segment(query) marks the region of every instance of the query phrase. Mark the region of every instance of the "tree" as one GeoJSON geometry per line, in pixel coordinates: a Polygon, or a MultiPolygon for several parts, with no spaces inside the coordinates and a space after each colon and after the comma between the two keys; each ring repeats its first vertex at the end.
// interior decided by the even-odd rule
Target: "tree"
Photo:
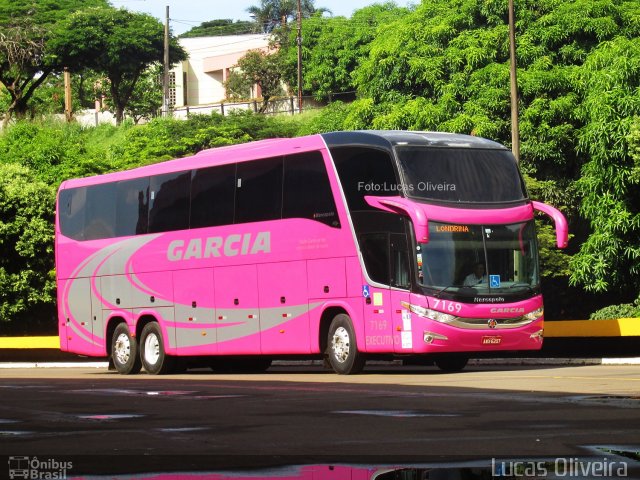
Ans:
{"type": "Polygon", "coordinates": [[[157,116],[163,104],[162,85],[161,81],[162,77],[162,67],[158,65],[146,70],[141,76],[135,87],[126,109],[127,114],[133,119],[136,125],[143,118],[148,120],[157,116]]]}
{"type": "MultiPolygon", "coordinates": [[[[353,73],[359,66],[360,62],[368,56],[372,41],[376,38],[379,26],[395,21],[409,13],[408,9],[398,7],[391,2],[363,8],[355,12],[350,19],[342,17],[325,18],[318,14],[314,14],[302,23],[303,91],[319,99],[326,99],[332,94],[352,91],[356,89],[353,79],[353,73]]],[[[289,85],[297,86],[297,56],[296,31],[291,31],[287,42],[280,45],[286,58],[287,70],[286,80],[289,85]]]]}
{"type": "MultiPolygon", "coordinates": [[[[164,45],[164,27],[158,20],[148,14],[134,13],[124,9],[102,8],[91,8],[70,15],[68,19],[60,23],[50,43],[50,57],[52,62],[67,66],[71,71],[78,72],[89,69],[106,76],[109,81],[110,102],[114,105],[117,125],[122,122],[125,109],[129,102],[139,78],[151,65],[162,61],[164,45]]],[[[170,63],[186,59],[186,53],[172,36],[170,43],[170,63]]]]}
{"type": "MultiPolygon", "coordinates": [[[[270,33],[275,29],[279,27],[284,27],[292,20],[297,18],[297,0],[261,0],[260,6],[250,6],[247,10],[264,33],[270,33]]],[[[322,8],[317,8],[314,6],[315,0],[301,0],[301,11],[303,18],[307,18],[317,13],[329,12],[329,10],[322,8]]]]}
{"type": "MultiPolygon", "coordinates": [[[[269,101],[274,97],[283,94],[282,83],[283,77],[281,72],[283,67],[281,57],[276,54],[271,54],[265,53],[259,50],[250,51],[238,61],[239,71],[235,71],[226,85],[232,88],[246,88],[247,85],[258,85],[262,93],[263,103],[260,109],[261,113],[265,112],[268,107],[269,101]],[[237,76],[241,78],[233,78],[237,76]]],[[[243,92],[231,92],[231,94],[241,96],[243,92]]]]}
{"type": "Polygon", "coordinates": [[[26,167],[14,164],[0,163],[0,243],[3,247],[3,254],[0,260],[0,322],[7,322],[23,316],[27,312],[44,305],[52,306],[55,296],[55,285],[53,245],[54,232],[53,225],[55,189],[40,180],[26,167]]]}
{"type": "Polygon", "coordinates": [[[582,197],[581,212],[590,223],[592,232],[572,262],[572,283],[583,285],[586,290],[598,292],[616,288],[623,293],[637,297],[640,290],[640,153],[640,53],[640,38],[617,37],[600,45],[588,55],[580,76],[584,98],[579,111],[585,123],[579,134],[579,149],[589,159],[584,165],[577,186],[582,197]]]}
{"type": "Polygon", "coordinates": [[[29,103],[35,92],[46,80],[49,74],[57,70],[58,65],[47,60],[48,43],[56,24],[71,13],[87,6],[108,6],[107,0],[70,0],[33,2],[32,0],[0,0],[0,81],[10,98],[3,122],[5,126],[14,114],[20,117],[25,116],[29,108],[29,103]]]}
{"type": "Polygon", "coordinates": [[[186,38],[212,36],[217,36],[234,35],[250,33],[258,33],[263,30],[258,28],[255,22],[243,21],[234,21],[230,19],[219,19],[204,22],[199,25],[180,35],[181,38],[186,38]]]}

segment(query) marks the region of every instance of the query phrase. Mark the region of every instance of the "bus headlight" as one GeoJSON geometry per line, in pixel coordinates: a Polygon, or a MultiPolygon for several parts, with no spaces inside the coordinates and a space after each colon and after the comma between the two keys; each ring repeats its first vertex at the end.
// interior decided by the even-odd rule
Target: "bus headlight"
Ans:
{"type": "Polygon", "coordinates": [[[440,323],[448,323],[452,322],[458,318],[456,316],[437,311],[427,308],[411,304],[407,302],[402,302],[401,305],[409,310],[413,313],[423,318],[434,320],[440,323]]]}
{"type": "Polygon", "coordinates": [[[524,315],[523,317],[530,322],[536,321],[537,320],[543,316],[544,312],[544,309],[545,308],[541,307],[531,312],[524,315]]]}

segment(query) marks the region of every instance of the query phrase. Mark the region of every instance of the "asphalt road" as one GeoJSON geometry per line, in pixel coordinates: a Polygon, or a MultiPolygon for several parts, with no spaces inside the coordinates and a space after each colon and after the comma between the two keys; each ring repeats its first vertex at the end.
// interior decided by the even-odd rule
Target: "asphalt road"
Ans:
{"type": "MultiPolygon", "coordinates": [[[[338,376],[316,367],[275,367],[263,375],[219,375],[203,370],[163,377],[140,375],[125,377],[101,368],[29,369],[0,369],[0,452],[10,463],[24,457],[73,462],[73,474],[120,474],[136,472],[203,471],[312,464],[406,465],[433,464],[462,465],[465,461],[490,463],[493,458],[525,459],[590,457],[613,462],[630,454],[628,478],[636,471],[640,438],[640,368],[636,366],[472,367],[458,374],[443,374],[430,367],[368,367],[362,376],[338,376]]],[[[0,478],[6,472],[0,463],[0,478]]]]}

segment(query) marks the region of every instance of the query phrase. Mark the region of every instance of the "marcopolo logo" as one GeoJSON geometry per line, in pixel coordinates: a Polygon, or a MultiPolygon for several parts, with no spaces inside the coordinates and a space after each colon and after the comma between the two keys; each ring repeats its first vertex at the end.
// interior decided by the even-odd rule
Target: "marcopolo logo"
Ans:
{"type": "Polygon", "coordinates": [[[225,237],[220,236],[203,238],[194,238],[188,241],[182,240],[175,240],[170,243],[167,250],[167,259],[170,261],[176,261],[217,257],[231,257],[239,255],[243,255],[263,253],[270,253],[271,249],[270,232],[259,232],[256,234],[247,233],[243,234],[232,234],[225,237]]]}
{"type": "Polygon", "coordinates": [[[51,458],[43,458],[23,456],[10,456],[8,461],[9,475],[9,479],[47,480],[45,479],[66,479],[69,472],[73,467],[73,463],[69,461],[62,461],[51,458]]]}

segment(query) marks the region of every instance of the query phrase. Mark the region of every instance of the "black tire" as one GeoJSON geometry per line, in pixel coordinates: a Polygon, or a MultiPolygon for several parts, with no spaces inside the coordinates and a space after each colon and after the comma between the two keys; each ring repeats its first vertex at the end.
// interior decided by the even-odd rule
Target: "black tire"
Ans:
{"type": "Polygon", "coordinates": [[[140,358],[138,354],[138,344],[135,337],[132,336],[126,323],[122,322],[116,326],[112,337],[111,350],[111,358],[116,371],[123,375],[136,374],[140,372],[142,366],[140,358]]]}
{"type": "Polygon", "coordinates": [[[445,356],[443,357],[439,357],[434,360],[435,365],[442,371],[448,373],[453,373],[462,371],[468,363],[469,358],[465,356],[445,356]]]}
{"type": "Polygon", "coordinates": [[[165,353],[164,342],[160,326],[157,322],[150,322],[144,326],[140,337],[140,356],[142,365],[147,373],[154,375],[160,375],[170,373],[175,365],[174,358],[165,353]]]}
{"type": "Polygon", "coordinates": [[[348,375],[360,373],[363,369],[365,365],[365,357],[357,350],[356,337],[355,332],[350,317],[345,314],[337,314],[331,322],[328,333],[326,352],[330,366],[336,373],[348,375]]]}

